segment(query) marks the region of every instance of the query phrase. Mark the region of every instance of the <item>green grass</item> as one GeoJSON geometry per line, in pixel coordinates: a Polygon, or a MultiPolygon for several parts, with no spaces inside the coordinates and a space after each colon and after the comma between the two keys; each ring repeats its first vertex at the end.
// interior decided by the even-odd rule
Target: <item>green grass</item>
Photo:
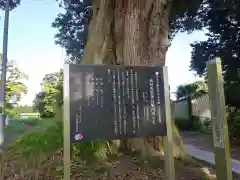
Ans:
{"type": "MultiPolygon", "coordinates": [[[[63,168],[62,159],[63,157],[60,150],[63,148],[63,121],[60,121],[61,117],[60,115],[54,118],[38,120],[36,124],[26,129],[26,122],[24,123],[18,120],[13,120],[9,122],[9,126],[7,129],[6,134],[15,135],[18,139],[8,147],[8,151],[6,151],[5,157],[9,157],[10,161],[12,156],[15,158],[11,162],[15,165],[8,168],[9,169],[15,166],[14,174],[28,173],[37,177],[41,173],[42,173],[56,177],[62,178],[62,166],[63,168]]],[[[84,142],[82,143],[78,143],[71,146],[71,158],[72,156],[71,166],[76,169],[82,168],[84,164],[84,168],[80,169],[81,173],[85,173],[87,168],[87,173],[92,174],[91,170],[95,170],[94,166],[89,166],[97,163],[97,161],[102,162],[106,160],[114,160],[116,157],[116,162],[119,158],[118,154],[113,154],[108,148],[106,142],[84,142]]],[[[100,169],[98,173],[105,172],[105,169],[100,169]]],[[[138,167],[142,161],[136,161],[138,167]]],[[[156,169],[159,165],[159,161],[156,161],[156,169]]],[[[137,156],[138,152],[131,155],[137,156]]],[[[155,158],[156,160],[159,158],[155,158]]]]}
{"type": "Polygon", "coordinates": [[[8,144],[8,142],[11,142],[20,138],[24,135],[31,132],[39,131],[43,131],[55,123],[56,122],[52,119],[25,119],[27,120],[11,119],[13,120],[9,120],[9,125],[5,128],[5,132],[6,144],[8,144]]]}

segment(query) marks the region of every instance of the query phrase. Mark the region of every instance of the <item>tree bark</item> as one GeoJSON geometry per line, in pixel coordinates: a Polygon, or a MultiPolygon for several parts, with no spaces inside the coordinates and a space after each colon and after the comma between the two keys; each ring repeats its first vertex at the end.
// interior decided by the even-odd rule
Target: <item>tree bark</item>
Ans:
{"type": "MultiPolygon", "coordinates": [[[[164,66],[166,54],[170,43],[168,38],[169,26],[169,21],[168,16],[171,4],[165,0],[93,0],[93,16],[90,24],[88,41],[86,45],[82,62],[84,64],[116,64],[150,66],[164,66]]],[[[152,138],[148,137],[146,138],[139,138],[128,140],[128,144],[134,149],[141,151],[143,155],[150,155],[157,156],[162,154],[162,137],[156,137],[152,138]]],[[[174,126],[174,155],[180,157],[185,157],[185,153],[180,135],[174,126]]]]}

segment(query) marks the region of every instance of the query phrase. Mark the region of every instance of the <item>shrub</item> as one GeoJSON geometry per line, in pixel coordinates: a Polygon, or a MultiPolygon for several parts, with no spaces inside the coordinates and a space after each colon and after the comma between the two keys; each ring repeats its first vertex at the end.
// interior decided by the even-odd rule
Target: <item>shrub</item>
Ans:
{"type": "Polygon", "coordinates": [[[184,119],[176,118],[175,120],[175,124],[179,129],[180,130],[191,130],[192,128],[192,122],[188,119],[184,119]]]}
{"type": "Polygon", "coordinates": [[[55,113],[51,111],[45,110],[44,113],[41,114],[41,118],[51,118],[55,116],[56,114],[55,113]]]}
{"type": "Polygon", "coordinates": [[[49,127],[46,131],[42,132],[33,132],[25,134],[22,138],[14,143],[10,148],[20,156],[24,158],[28,158],[32,156],[34,154],[39,156],[43,156],[45,157],[52,154],[53,153],[58,149],[62,147],[63,147],[62,129],[60,123],[58,123],[53,126],[49,127]]]}
{"type": "Polygon", "coordinates": [[[27,125],[34,126],[38,124],[39,120],[37,119],[22,119],[21,121],[22,123],[27,125]]]}
{"type": "Polygon", "coordinates": [[[202,129],[202,124],[200,118],[196,116],[193,116],[192,119],[192,129],[196,131],[201,131],[202,129]]]}
{"type": "Polygon", "coordinates": [[[212,122],[211,124],[211,119],[206,118],[204,121],[203,125],[207,127],[211,126],[212,122]]]}
{"type": "Polygon", "coordinates": [[[229,114],[228,121],[228,126],[229,136],[232,137],[240,137],[240,116],[238,115],[231,114],[230,116],[229,114]]]}
{"type": "Polygon", "coordinates": [[[211,121],[207,119],[206,120],[205,119],[203,125],[200,118],[196,116],[193,116],[192,119],[175,119],[175,124],[179,129],[184,131],[185,130],[190,130],[197,131],[199,132],[208,134],[211,133],[211,127],[210,129],[211,123],[211,121]]]}
{"type": "MultiPolygon", "coordinates": [[[[59,150],[63,148],[63,124],[62,120],[53,125],[49,127],[43,132],[33,132],[26,134],[19,140],[12,144],[9,148],[9,152],[12,152],[28,164],[30,160],[30,162],[36,164],[40,164],[59,150]]],[[[107,158],[108,154],[108,150],[105,142],[83,142],[81,143],[73,144],[71,147],[71,155],[74,161],[86,161],[90,162],[96,160],[101,160],[107,158]]]]}
{"type": "Polygon", "coordinates": [[[98,141],[99,142],[85,142],[74,144],[71,149],[72,159],[77,162],[79,161],[83,162],[81,161],[89,162],[93,162],[101,160],[107,159],[108,151],[106,144],[106,142],[102,142],[98,141]]]}

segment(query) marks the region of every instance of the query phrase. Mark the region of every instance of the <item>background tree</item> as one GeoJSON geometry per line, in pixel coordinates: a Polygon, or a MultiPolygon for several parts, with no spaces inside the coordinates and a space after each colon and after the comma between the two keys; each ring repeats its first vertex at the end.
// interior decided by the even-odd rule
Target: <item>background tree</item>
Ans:
{"type": "MultiPolygon", "coordinates": [[[[28,79],[28,77],[25,73],[18,69],[17,65],[16,65],[15,61],[11,60],[8,62],[7,71],[6,92],[6,111],[8,115],[12,115],[13,113],[13,111],[14,105],[18,104],[23,96],[24,95],[26,95],[27,91],[28,90],[26,84],[25,86],[24,81],[28,79]]],[[[2,59],[1,56],[0,59],[2,59]]],[[[0,71],[1,73],[1,69],[0,71]]]]}
{"type": "MultiPolygon", "coordinates": [[[[209,12],[210,8],[208,0],[198,0],[194,1],[184,0],[151,0],[147,1],[141,0],[103,0],[101,1],[93,0],[91,4],[92,13],[91,20],[88,29],[88,39],[84,50],[84,54],[81,60],[81,63],[88,64],[114,64],[137,65],[141,65],[146,66],[150,65],[164,66],[166,54],[171,40],[178,31],[186,31],[190,32],[199,29],[205,25],[202,21],[201,13],[209,12]]],[[[156,150],[162,150],[161,146],[162,142],[160,137],[154,138],[155,139],[150,138],[129,140],[128,142],[132,148],[139,150],[144,154],[148,153],[154,155],[159,154],[156,150]]],[[[177,132],[176,128],[174,128],[174,153],[180,155],[183,149],[180,136],[177,132]]],[[[70,24],[76,22],[75,16],[72,16],[71,23],[68,23],[64,26],[70,26],[65,33],[70,35],[75,27],[70,24]]],[[[67,43],[69,44],[77,39],[81,43],[81,37],[72,38],[68,36],[67,43]]],[[[218,0],[219,4],[214,5],[222,9],[223,1],[218,0]]],[[[67,5],[67,7],[76,6],[74,0],[74,3],[67,5]]],[[[71,11],[76,11],[72,7],[71,11]]],[[[82,1],[86,2],[90,1],[82,1]]]]}
{"type": "Polygon", "coordinates": [[[33,103],[34,103],[34,107],[38,110],[42,117],[51,117],[55,115],[55,111],[57,107],[58,109],[63,103],[63,98],[62,100],[63,94],[63,71],[61,70],[58,72],[46,74],[41,83],[42,88],[42,92],[39,92],[36,96],[33,103]]]}
{"type": "Polygon", "coordinates": [[[88,34],[88,26],[90,22],[92,14],[91,5],[90,1],[83,0],[85,1],[72,1],[71,4],[67,4],[62,1],[60,3],[61,7],[65,8],[65,13],[60,13],[53,23],[52,25],[53,27],[58,29],[58,31],[56,35],[55,36],[56,40],[55,43],[66,49],[66,53],[68,57],[68,61],[71,62],[79,63],[81,58],[82,57],[84,48],[87,40],[88,34]]]}
{"type": "MultiPolygon", "coordinates": [[[[14,9],[15,8],[19,5],[20,5],[21,0],[9,0],[10,10],[14,9]]],[[[5,8],[6,0],[0,0],[0,9],[4,10],[5,8]]]]}
{"type": "Polygon", "coordinates": [[[33,106],[35,110],[39,112],[41,116],[43,116],[45,109],[45,104],[44,102],[45,94],[44,92],[40,92],[36,94],[34,99],[33,102],[33,106]]]}
{"type": "Polygon", "coordinates": [[[183,85],[179,85],[177,88],[176,93],[176,97],[179,101],[179,99],[188,98],[194,99],[197,98],[203,94],[207,91],[207,86],[205,82],[203,81],[196,81],[196,82],[188,84],[183,85]]]}
{"type": "Polygon", "coordinates": [[[225,88],[226,104],[237,109],[240,108],[240,98],[238,95],[240,88],[240,30],[240,16],[239,12],[240,8],[240,0],[232,0],[230,1],[226,1],[224,8],[219,8],[220,1],[209,1],[209,10],[205,12],[200,15],[202,22],[208,30],[207,34],[208,38],[206,41],[196,42],[191,45],[193,48],[191,64],[190,69],[194,71],[201,76],[206,76],[206,62],[212,59],[216,56],[221,57],[223,70],[224,82],[225,88]]]}

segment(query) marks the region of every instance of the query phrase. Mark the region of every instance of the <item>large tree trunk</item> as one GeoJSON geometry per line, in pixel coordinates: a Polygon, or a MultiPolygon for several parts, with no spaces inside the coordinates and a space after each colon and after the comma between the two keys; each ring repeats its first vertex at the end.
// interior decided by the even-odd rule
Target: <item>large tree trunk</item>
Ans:
{"type": "MultiPolygon", "coordinates": [[[[89,30],[89,36],[82,61],[83,64],[121,64],[130,65],[153,66],[165,66],[165,61],[166,53],[169,46],[168,34],[169,28],[169,21],[168,16],[170,8],[170,4],[160,0],[95,0],[93,3],[93,15],[89,30]]],[[[156,137],[152,138],[146,137],[148,138],[139,138],[128,140],[128,144],[133,148],[141,151],[144,155],[148,154],[153,155],[160,155],[162,152],[162,137],[156,137]]],[[[185,153],[180,135],[174,126],[174,152],[175,156],[185,157],[185,153]]]]}

